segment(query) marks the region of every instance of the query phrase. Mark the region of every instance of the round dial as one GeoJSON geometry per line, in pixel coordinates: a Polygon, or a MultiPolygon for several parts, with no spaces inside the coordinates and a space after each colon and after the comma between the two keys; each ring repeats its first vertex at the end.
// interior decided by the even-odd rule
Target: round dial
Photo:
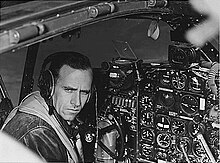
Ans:
{"type": "Polygon", "coordinates": [[[143,138],[145,142],[149,144],[154,144],[155,136],[154,131],[150,129],[146,128],[144,128],[141,130],[141,134],[142,140],[143,138]]]}
{"type": "Polygon", "coordinates": [[[145,156],[148,157],[151,155],[152,155],[153,150],[152,146],[150,146],[147,144],[142,144],[142,149],[141,147],[142,151],[141,153],[145,156]]]}
{"type": "MultiPolygon", "coordinates": [[[[197,159],[198,158],[193,155],[188,155],[188,156],[190,163],[199,163],[197,159]]],[[[184,161],[187,161],[185,159],[184,157],[184,161]]]]}
{"type": "Polygon", "coordinates": [[[204,130],[205,126],[201,123],[198,124],[191,121],[189,124],[188,129],[188,133],[189,131],[190,136],[195,137],[197,137],[195,136],[199,133],[204,133],[204,130]]]}
{"type": "Polygon", "coordinates": [[[142,111],[141,120],[141,124],[145,126],[153,126],[154,119],[153,114],[152,112],[148,112],[145,110],[142,111]]]}
{"type": "Polygon", "coordinates": [[[175,119],[177,120],[173,120],[171,126],[171,128],[172,132],[176,135],[181,135],[185,133],[186,131],[186,129],[185,122],[180,120],[175,119]]]}
{"type": "Polygon", "coordinates": [[[206,101],[208,101],[206,103],[208,108],[212,108],[216,103],[217,102],[217,98],[214,94],[210,93],[207,97],[206,101]]]}
{"type": "Polygon", "coordinates": [[[196,155],[197,157],[201,157],[202,156],[206,153],[203,148],[201,144],[199,143],[201,142],[195,141],[194,140],[192,149],[195,156],[196,155]]]}
{"type": "Polygon", "coordinates": [[[156,120],[156,125],[157,129],[159,129],[161,131],[165,131],[169,129],[170,127],[170,121],[168,117],[163,115],[157,115],[156,120]]]}
{"type": "Polygon", "coordinates": [[[126,77],[126,75],[122,70],[118,69],[112,69],[110,73],[109,72],[110,86],[112,86],[114,88],[118,88],[122,87],[123,84],[126,77]]]}
{"type": "Polygon", "coordinates": [[[171,143],[171,137],[166,133],[162,133],[158,134],[156,141],[157,139],[157,143],[160,147],[165,148],[169,147],[171,143]]]}
{"type": "Polygon", "coordinates": [[[141,105],[146,109],[151,109],[153,106],[153,102],[152,98],[146,95],[142,96],[142,97],[140,101],[141,105]]]}
{"type": "Polygon", "coordinates": [[[178,72],[176,72],[172,77],[171,79],[172,85],[175,89],[181,90],[182,89],[186,86],[186,82],[187,78],[186,75],[178,72]]]}
{"type": "Polygon", "coordinates": [[[220,149],[220,142],[219,137],[215,137],[213,140],[213,142],[214,146],[218,149],[220,149]]]}
{"type": "Polygon", "coordinates": [[[172,107],[174,105],[175,101],[173,94],[168,92],[162,92],[160,97],[161,103],[162,101],[163,106],[168,107],[172,107]]]}
{"type": "Polygon", "coordinates": [[[183,152],[183,149],[186,153],[190,153],[191,145],[190,139],[186,137],[179,137],[181,138],[177,139],[177,144],[176,142],[177,148],[180,152],[183,152]]]}
{"type": "Polygon", "coordinates": [[[213,128],[208,128],[206,132],[205,131],[205,136],[207,140],[207,141],[211,146],[215,146],[214,141],[215,143],[215,138],[219,138],[219,130],[217,129],[214,130],[213,128]]]}
{"type": "Polygon", "coordinates": [[[154,89],[154,87],[152,83],[150,82],[145,82],[143,87],[143,91],[146,92],[152,92],[154,89]]]}
{"type": "Polygon", "coordinates": [[[181,99],[181,107],[182,111],[188,115],[193,115],[198,112],[199,106],[197,99],[193,96],[191,95],[184,95],[181,99]]]}
{"type": "Polygon", "coordinates": [[[192,91],[197,92],[201,92],[202,88],[202,83],[201,85],[202,81],[201,78],[196,77],[193,77],[189,78],[189,87],[192,91]]]}

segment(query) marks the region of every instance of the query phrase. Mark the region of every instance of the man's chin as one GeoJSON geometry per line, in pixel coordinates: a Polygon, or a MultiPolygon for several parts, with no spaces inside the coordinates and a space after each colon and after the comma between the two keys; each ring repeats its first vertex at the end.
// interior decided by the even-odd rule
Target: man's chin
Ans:
{"type": "Polygon", "coordinates": [[[74,114],[70,115],[64,115],[62,116],[64,120],[69,121],[73,121],[75,118],[77,114],[74,114]]]}

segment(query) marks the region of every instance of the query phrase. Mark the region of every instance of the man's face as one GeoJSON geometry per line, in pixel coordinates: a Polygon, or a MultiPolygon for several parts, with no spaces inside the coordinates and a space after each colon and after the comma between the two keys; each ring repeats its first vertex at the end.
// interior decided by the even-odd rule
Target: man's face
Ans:
{"type": "Polygon", "coordinates": [[[64,119],[68,121],[72,121],[81,110],[84,106],[87,101],[88,100],[91,93],[92,75],[92,71],[91,69],[85,70],[80,70],[71,68],[70,66],[65,65],[60,69],[59,76],[59,77],[56,84],[55,85],[55,91],[53,97],[53,103],[56,110],[64,119]]]}

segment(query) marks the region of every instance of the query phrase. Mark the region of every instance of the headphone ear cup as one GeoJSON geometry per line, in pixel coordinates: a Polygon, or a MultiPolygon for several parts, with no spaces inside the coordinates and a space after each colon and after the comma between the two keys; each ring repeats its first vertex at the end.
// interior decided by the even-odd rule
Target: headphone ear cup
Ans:
{"type": "Polygon", "coordinates": [[[38,82],[38,86],[40,89],[40,93],[41,95],[46,101],[50,99],[54,93],[55,82],[54,79],[52,72],[49,70],[45,70],[47,71],[42,72],[40,75],[38,82]]]}

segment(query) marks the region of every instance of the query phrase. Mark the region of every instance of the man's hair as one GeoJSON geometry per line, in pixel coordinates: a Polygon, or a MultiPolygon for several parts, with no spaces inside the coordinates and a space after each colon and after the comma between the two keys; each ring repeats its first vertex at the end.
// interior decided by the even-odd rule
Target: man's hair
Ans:
{"type": "Polygon", "coordinates": [[[88,57],[82,54],[77,52],[68,51],[64,52],[58,52],[51,55],[47,58],[49,59],[51,64],[50,63],[49,69],[52,73],[55,80],[55,83],[59,77],[59,72],[62,67],[62,66],[67,65],[71,67],[72,68],[82,70],[86,70],[90,69],[92,70],[90,61],[88,57]]]}

